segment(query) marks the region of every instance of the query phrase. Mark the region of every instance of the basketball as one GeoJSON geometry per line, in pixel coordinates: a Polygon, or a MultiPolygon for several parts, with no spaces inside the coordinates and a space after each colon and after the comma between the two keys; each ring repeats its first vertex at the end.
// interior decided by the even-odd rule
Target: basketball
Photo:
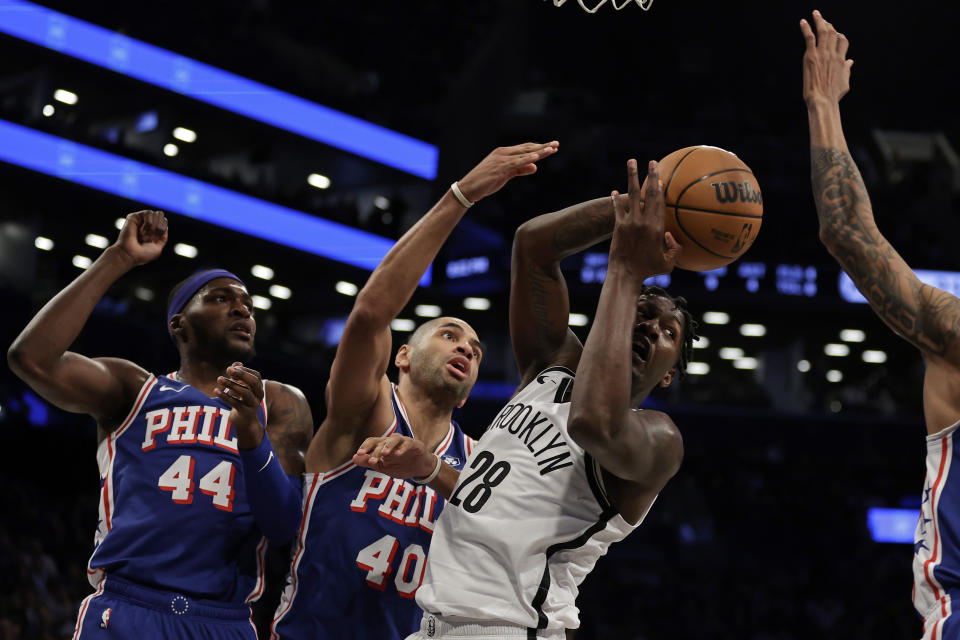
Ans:
{"type": "Polygon", "coordinates": [[[683,148],[669,154],[659,162],[660,177],[663,183],[666,208],[665,227],[683,247],[676,266],[693,271],[707,271],[728,265],[745,253],[757,237],[762,221],[763,202],[760,187],[750,168],[733,153],[717,147],[701,145],[683,148]]]}

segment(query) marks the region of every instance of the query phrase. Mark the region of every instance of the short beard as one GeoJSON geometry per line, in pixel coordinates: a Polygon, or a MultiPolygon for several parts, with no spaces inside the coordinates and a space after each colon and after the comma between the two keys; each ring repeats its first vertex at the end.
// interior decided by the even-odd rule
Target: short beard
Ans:
{"type": "Polygon", "coordinates": [[[455,406],[459,405],[469,394],[471,386],[449,380],[444,377],[442,367],[434,367],[428,358],[415,350],[410,354],[410,377],[415,384],[429,393],[438,391],[453,398],[455,406]]]}
{"type": "Polygon", "coordinates": [[[257,355],[253,343],[247,346],[232,344],[224,335],[216,336],[208,333],[203,326],[192,324],[193,335],[199,346],[199,350],[222,362],[248,362],[257,355]]]}

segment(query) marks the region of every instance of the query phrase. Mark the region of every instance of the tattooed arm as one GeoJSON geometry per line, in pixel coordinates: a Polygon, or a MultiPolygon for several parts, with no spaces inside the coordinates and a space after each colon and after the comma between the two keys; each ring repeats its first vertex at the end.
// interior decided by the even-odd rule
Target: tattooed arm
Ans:
{"type": "Polygon", "coordinates": [[[946,292],[923,283],[879,231],[862,177],[849,152],[842,129],[839,102],[849,89],[850,68],[854,62],[845,58],[849,42],[817,12],[813,13],[813,27],[805,20],[801,21],[801,30],[806,41],[803,76],[810,130],[813,191],[820,224],[820,239],[868,300],[874,310],[893,331],[921,350],[927,362],[924,390],[924,407],[928,431],[933,433],[955,422],[960,415],[960,301],[946,292]]]}
{"type": "Polygon", "coordinates": [[[561,260],[610,237],[615,222],[610,196],[589,201],[531,219],[519,227],[514,237],[511,274],[510,322],[511,337],[522,386],[528,383],[538,373],[551,365],[563,365],[575,371],[582,349],[580,341],[568,327],[570,306],[567,287],[560,268],[561,260]]]}

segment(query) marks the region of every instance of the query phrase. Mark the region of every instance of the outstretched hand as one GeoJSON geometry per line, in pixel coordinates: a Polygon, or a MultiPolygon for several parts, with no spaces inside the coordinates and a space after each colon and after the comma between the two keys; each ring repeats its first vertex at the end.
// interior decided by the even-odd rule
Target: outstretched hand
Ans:
{"type": "Polygon", "coordinates": [[[359,466],[376,470],[398,478],[423,478],[431,474],[436,464],[436,456],[427,450],[424,442],[395,433],[385,437],[367,438],[353,456],[353,462],[359,466]]]}
{"type": "Polygon", "coordinates": [[[854,61],[845,57],[850,45],[848,39],[823,18],[819,11],[813,11],[813,29],[806,19],[800,20],[800,28],[806,43],[803,66],[803,96],[808,105],[819,101],[838,102],[849,90],[850,72],[854,61]]]}
{"type": "Polygon", "coordinates": [[[615,224],[610,253],[610,262],[618,261],[639,269],[645,277],[672,272],[682,248],[671,233],[664,230],[665,206],[663,190],[657,162],[649,161],[645,194],[640,188],[637,161],[631,158],[628,162],[628,198],[629,206],[625,207],[621,195],[615,190],[611,195],[615,216],[615,224]]]}
{"type": "Polygon", "coordinates": [[[536,162],[557,152],[559,143],[553,141],[546,143],[528,143],[495,149],[465,176],[458,183],[460,190],[469,201],[475,202],[498,191],[511,179],[517,176],[528,175],[537,172],[536,162]]]}
{"type": "Polygon", "coordinates": [[[155,211],[146,210],[128,214],[115,244],[130,260],[133,266],[138,266],[154,260],[160,255],[168,237],[167,220],[162,211],[155,211]]]}

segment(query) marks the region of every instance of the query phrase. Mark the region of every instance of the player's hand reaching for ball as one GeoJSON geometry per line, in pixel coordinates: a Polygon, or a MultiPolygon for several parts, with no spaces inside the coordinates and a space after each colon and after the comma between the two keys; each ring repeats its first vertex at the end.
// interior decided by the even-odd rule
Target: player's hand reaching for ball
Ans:
{"type": "Polygon", "coordinates": [[[645,193],[641,192],[636,159],[628,162],[628,198],[629,206],[625,207],[621,196],[616,190],[611,193],[615,216],[615,223],[610,252],[610,263],[619,263],[629,268],[638,270],[642,278],[668,273],[673,269],[682,248],[670,232],[664,231],[665,202],[657,162],[649,161],[645,193]]]}
{"type": "Polygon", "coordinates": [[[127,215],[125,222],[114,245],[130,262],[131,267],[141,265],[156,259],[160,254],[167,241],[168,236],[167,219],[162,211],[156,211],[144,210],[127,215]]]}
{"type": "Polygon", "coordinates": [[[353,462],[359,466],[376,470],[398,478],[425,478],[432,473],[437,463],[436,456],[427,450],[424,442],[395,433],[385,437],[366,438],[353,457],[353,462]]]}
{"type": "Polygon", "coordinates": [[[260,421],[258,411],[264,396],[263,382],[259,372],[244,366],[239,362],[235,362],[226,369],[226,375],[218,377],[214,394],[232,407],[229,420],[236,430],[239,448],[244,450],[255,449],[263,439],[264,426],[260,421]]]}
{"type": "Polygon", "coordinates": [[[806,19],[800,21],[800,28],[806,43],[806,49],[803,61],[803,96],[809,106],[819,102],[838,103],[849,90],[850,72],[854,61],[846,58],[849,42],[842,33],[838,33],[834,26],[823,18],[819,11],[813,11],[813,28],[806,19]]]}
{"type": "Polygon", "coordinates": [[[536,162],[549,156],[557,151],[559,142],[554,141],[546,143],[528,143],[495,149],[464,177],[457,183],[465,198],[471,202],[475,202],[498,191],[511,179],[517,176],[528,175],[537,172],[536,162]]]}

